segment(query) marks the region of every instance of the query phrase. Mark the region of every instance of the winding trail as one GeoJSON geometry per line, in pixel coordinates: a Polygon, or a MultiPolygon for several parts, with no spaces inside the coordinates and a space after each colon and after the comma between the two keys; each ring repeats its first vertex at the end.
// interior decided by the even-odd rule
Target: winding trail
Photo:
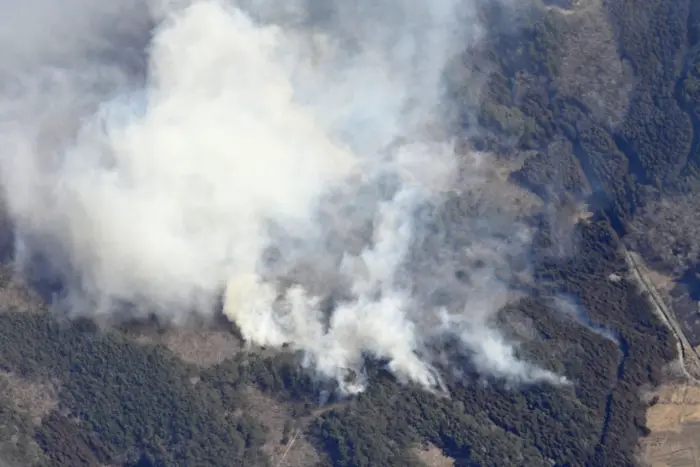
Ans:
{"type": "Polygon", "coordinates": [[[297,438],[299,434],[299,429],[297,429],[293,437],[289,442],[287,445],[285,450],[281,458],[277,464],[276,463],[276,467],[281,467],[287,456],[290,450],[297,438]]]}
{"type": "Polygon", "coordinates": [[[654,308],[658,315],[675,336],[677,341],[678,355],[680,366],[684,374],[689,381],[700,386],[700,359],[697,353],[690,344],[681,327],[676,320],[673,312],[667,306],[660,294],[646,274],[646,268],[636,254],[631,252],[622,245],[622,250],[630,270],[642,291],[646,291],[650,302],[654,308]]]}

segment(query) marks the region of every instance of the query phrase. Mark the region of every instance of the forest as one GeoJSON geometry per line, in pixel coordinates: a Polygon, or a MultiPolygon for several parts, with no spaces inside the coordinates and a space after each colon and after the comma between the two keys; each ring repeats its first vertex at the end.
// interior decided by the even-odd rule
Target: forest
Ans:
{"type": "MultiPolygon", "coordinates": [[[[539,3],[527,9],[522,27],[507,28],[507,11],[485,11],[491,25],[486,50],[477,51],[494,65],[478,105],[478,123],[465,112],[455,132],[477,124],[483,131],[469,133],[463,144],[492,152],[506,162],[530,154],[509,179],[557,209],[583,202],[592,215],[567,230],[572,253],[560,254],[561,219],[545,210],[527,221],[538,230],[529,255],[533,280],[520,285],[524,297],[501,310],[498,320],[505,332],[518,339],[522,321],[536,338],[526,340],[517,350],[526,359],[566,376],[573,384],[558,387],[546,384],[515,386],[479,375],[465,356],[460,374],[445,372],[450,398],[397,382],[380,361],[367,361],[368,391],[349,398],[322,397],[329,389],[298,365],[298,355],[248,350],[204,368],[184,360],[162,344],[137,342],[130,328],[104,330],[89,321],[61,321],[31,302],[0,302],[0,371],[40,385],[51,380],[57,389],[55,406],[37,423],[6,394],[0,392],[0,459],[11,466],[274,466],[265,452],[270,429],[247,404],[250,387],[286,408],[291,415],[281,443],[282,450],[294,432],[300,432],[318,454],[318,466],[422,466],[410,449],[427,442],[455,461],[454,466],[637,466],[637,441],[648,433],[644,417],[648,406],[639,389],[662,383],[667,364],[677,356],[674,339],[635,284],[610,280],[611,275],[626,276],[628,267],[619,246],[630,245],[656,266],[678,276],[697,268],[696,241],[660,236],[666,243],[645,241],[639,226],[664,220],[650,215],[662,198],[693,199],[700,186],[700,2],[689,0],[590,0],[592,12],[567,14],[539,3]],[[556,301],[565,297],[605,334],[561,315],[556,301]]],[[[469,107],[458,79],[450,81],[455,107],[469,107]]],[[[546,2],[566,9],[572,2],[546,2]]]]}

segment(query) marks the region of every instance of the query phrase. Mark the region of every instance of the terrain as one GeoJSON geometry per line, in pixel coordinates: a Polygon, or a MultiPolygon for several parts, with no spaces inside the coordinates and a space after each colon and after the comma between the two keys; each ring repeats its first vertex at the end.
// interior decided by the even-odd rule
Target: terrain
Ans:
{"type": "MultiPolygon", "coordinates": [[[[697,434],[700,410],[697,309],[700,292],[700,209],[700,3],[693,0],[582,0],[535,2],[526,10],[522,28],[503,27],[508,18],[496,10],[486,12],[490,27],[484,53],[494,65],[478,104],[479,125],[487,130],[472,137],[467,110],[455,129],[466,147],[477,147],[498,161],[493,177],[509,187],[502,194],[540,207],[527,221],[537,231],[529,256],[530,265],[499,315],[500,328],[515,340],[522,356],[569,379],[570,385],[533,384],[517,385],[482,376],[465,357],[459,372],[445,372],[449,398],[396,380],[379,361],[367,361],[368,389],[359,395],[340,399],[300,365],[298,355],[247,346],[228,322],[196,323],[176,329],[153,321],[103,328],[88,320],[65,320],[50,311],[50,299],[14,272],[7,257],[0,273],[0,465],[17,466],[367,466],[573,466],[698,465],[697,434]],[[575,312],[562,312],[562,303],[568,303],[575,312]]],[[[470,92],[456,76],[451,90],[456,110],[469,106],[470,92]]],[[[12,251],[12,239],[5,235],[0,251],[12,251]]]]}
{"type": "Polygon", "coordinates": [[[682,465],[693,466],[697,465],[698,459],[698,447],[696,442],[698,433],[698,390],[697,386],[690,386],[680,383],[661,386],[652,396],[653,404],[647,414],[647,425],[651,433],[644,441],[642,456],[652,466],[682,465]]]}

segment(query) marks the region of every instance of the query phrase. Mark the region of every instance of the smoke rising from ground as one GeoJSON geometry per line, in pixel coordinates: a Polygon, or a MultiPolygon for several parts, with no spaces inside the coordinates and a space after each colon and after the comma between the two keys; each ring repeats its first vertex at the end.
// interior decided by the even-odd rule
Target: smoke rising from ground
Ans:
{"type": "Polygon", "coordinates": [[[67,303],[72,312],[110,319],[126,307],[178,324],[193,314],[213,315],[220,306],[250,343],[280,347],[285,344],[304,353],[306,363],[325,377],[336,378],[347,392],[362,389],[362,361],[367,355],[386,360],[397,377],[431,387],[441,384],[432,362],[438,358],[437,344],[446,337],[455,338],[482,372],[519,381],[559,378],[516,358],[512,347],[490,323],[495,313],[505,304],[514,260],[529,242],[529,231],[518,223],[518,211],[490,192],[498,185],[488,176],[488,155],[456,150],[449,135],[443,83],[445,66],[464,48],[476,45],[482,36],[473,2],[452,0],[290,1],[281,6],[269,0],[226,1],[94,2],[69,0],[54,12],[39,0],[2,6],[12,13],[0,15],[0,31],[20,47],[0,51],[2,179],[8,206],[16,225],[22,264],[41,253],[60,274],[68,289],[67,303]],[[361,376],[350,382],[349,371],[361,376]]]}

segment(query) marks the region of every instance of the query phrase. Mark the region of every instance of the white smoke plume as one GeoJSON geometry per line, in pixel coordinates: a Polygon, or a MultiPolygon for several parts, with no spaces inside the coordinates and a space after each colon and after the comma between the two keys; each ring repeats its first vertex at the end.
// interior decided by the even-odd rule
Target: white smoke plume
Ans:
{"type": "Polygon", "coordinates": [[[69,0],[60,3],[6,0],[0,7],[0,118],[1,175],[5,198],[19,238],[31,257],[41,254],[62,274],[72,312],[97,317],[117,316],[126,306],[176,324],[195,314],[210,316],[222,309],[250,343],[268,346],[288,345],[304,354],[306,363],[325,377],[336,378],[348,392],[362,389],[363,379],[347,380],[350,370],[361,376],[364,356],[384,359],[397,377],[431,387],[441,384],[432,364],[433,343],[448,335],[457,338],[482,372],[519,381],[559,379],[516,358],[510,344],[491,326],[491,319],[506,302],[510,262],[528,242],[528,234],[508,207],[488,197],[487,155],[456,150],[444,116],[444,69],[460,51],[478,44],[482,34],[473,2],[452,0],[296,0],[276,3],[270,0],[97,1],[69,0]]]}

